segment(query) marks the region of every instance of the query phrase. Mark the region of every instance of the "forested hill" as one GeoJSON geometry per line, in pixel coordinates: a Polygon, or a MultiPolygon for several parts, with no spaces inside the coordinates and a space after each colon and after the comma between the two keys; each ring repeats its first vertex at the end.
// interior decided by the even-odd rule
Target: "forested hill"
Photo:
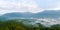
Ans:
{"type": "Polygon", "coordinates": [[[19,12],[14,12],[14,13],[7,13],[1,16],[0,16],[0,30],[60,30],[60,23],[59,22],[60,22],[60,19],[59,18],[60,18],[60,11],[49,10],[49,11],[47,10],[46,11],[40,12],[39,13],[30,13],[31,12],[19,13],[19,12]],[[47,26],[47,25],[51,25],[51,26],[47,26]],[[35,20],[34,18],[36,18],[35,20]],[[40,18],[42,18],[41,20],[40,18]],[[53,24],[52,26],[51,24],[53,24]],[[31,18],[29,19],[29,18],[31,18]],[[47,18],[47,19],[46,19],[47,18]],[[50,19],[49,18],[50,18],[50,19]],[[53,19],[53,20],[52,20],[53,19]],[[59,20],[58,19],[59,19],[59,20]],[[56,21],[57,21],[57,22],[56,21]],[[46,26],[45,26],[46,25],[46,26]]]}
{"type": "MultiPolygon", "coordinates": [[[[4,21],[0,21],[0,30],[60,30],[60,25],[59,24],[53,25],[49,27],[43,26],[43,25],[39,23],[35,24],[38,26],[31,25],[27,25],[29,24],[26,25],[25,23],[22,22],[24,21],[19,21],[15,19],[15,20],[4,21]]],[[[23,18],[22,20],[24,20],[23,18]]],[[[25,20],[27,20],[26,18],[25,20]]]]}

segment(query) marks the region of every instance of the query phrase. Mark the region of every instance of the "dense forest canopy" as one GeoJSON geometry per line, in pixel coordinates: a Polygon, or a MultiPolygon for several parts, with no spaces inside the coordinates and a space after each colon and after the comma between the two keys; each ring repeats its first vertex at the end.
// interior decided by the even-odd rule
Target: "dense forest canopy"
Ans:
{"type": "MultiPolygon", "coordinates": [[[[0,21],[0,30],[60,30],[60,25],[59,24],[53,25],[50,27],[46,27],[42,25],[39,23],[37,23],[37,27],[32,26],[34,25],[29,25],[29,26],[24,24],[23,21],[19,21],[16,19],[14,20],[12,20],[0,21]]],[[[29,19],[24,19],[27,20],[29,19]]],[[[24,20],[23,18],[22,20],[24,20]]]]}

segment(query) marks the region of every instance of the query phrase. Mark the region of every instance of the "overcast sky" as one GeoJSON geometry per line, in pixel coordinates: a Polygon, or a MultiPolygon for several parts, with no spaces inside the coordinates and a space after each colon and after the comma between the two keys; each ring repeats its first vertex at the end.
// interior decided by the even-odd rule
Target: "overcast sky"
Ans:
{"type": "Polygon", "coordinates": [[[37,12],[41,12],[45,10],[60,10],[60,0],[0,0],[0,14],[2,14],[12,12],[31,12],[36,13],[37,12]]]}

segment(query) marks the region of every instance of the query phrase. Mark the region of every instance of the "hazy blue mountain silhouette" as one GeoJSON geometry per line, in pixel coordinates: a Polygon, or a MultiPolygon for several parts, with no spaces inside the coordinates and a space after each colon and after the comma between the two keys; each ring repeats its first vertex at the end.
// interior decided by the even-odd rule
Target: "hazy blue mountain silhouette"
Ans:
{"type": "Polygon", "coordinates": [[[54,11],[56,10],[48,10],[41,12],[37,13],[33,13],[29,12],[21,13],[17,12],[11,13],[7,13],[1,16],[1,17],[8,18],[59,18],[60,16],[60,10],[54,11]]]}
{"type": "Polygon", "coordinates": [[[43,18],[59,18],[60,16],[60,11],[59,10],[57,11],[51,10],[48,10],[44,11],[40,13],[35,14],[34,17],[43,18]]]}

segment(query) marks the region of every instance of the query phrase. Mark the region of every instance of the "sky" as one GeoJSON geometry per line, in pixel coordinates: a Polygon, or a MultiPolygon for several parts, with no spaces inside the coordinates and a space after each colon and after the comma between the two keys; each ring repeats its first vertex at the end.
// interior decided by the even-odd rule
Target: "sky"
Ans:
{"type": "Polygon", "coordinates": [[[3,14],[13,12],[30,12],[34,13],[41,12],[45,10],[60,10],[60,0],[0,0],[0,14],[3,14]]]}

